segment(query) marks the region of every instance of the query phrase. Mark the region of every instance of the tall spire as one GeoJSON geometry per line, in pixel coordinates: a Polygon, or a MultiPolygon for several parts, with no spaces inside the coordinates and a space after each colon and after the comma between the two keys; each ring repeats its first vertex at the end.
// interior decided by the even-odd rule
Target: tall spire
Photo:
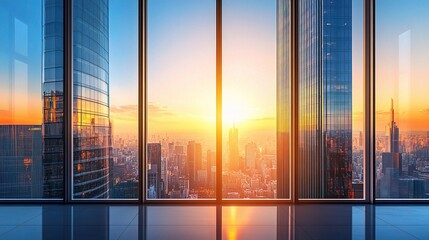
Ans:
{"type": "Polygon", "coordinates": [[[391,111],[390,109],[391,113],[391,123],[395,122],[394,121],[394,109],[393,98],[391,98],[391,111]]]}

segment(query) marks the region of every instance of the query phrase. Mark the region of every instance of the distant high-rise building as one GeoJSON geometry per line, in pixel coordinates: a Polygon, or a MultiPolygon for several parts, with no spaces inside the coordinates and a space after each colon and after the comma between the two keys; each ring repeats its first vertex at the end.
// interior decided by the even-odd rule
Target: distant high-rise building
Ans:
{"type": "Polygon", "coordinates": [[[388,131],[388,146],[386,150],[388,150],[386,152],[382,153],[382,165],[383,173],[386,168],[391,167],[396,169],[400,172],[397,173],[402,176],[402,156],[399,150],[399,129],[395,121],[393,99],[391,99],[391,111],[390,109],[391,117],[390,122],[387,127],[388,131]]]}
{"type": "Polygon", "coordinates": [[[43,191],[42,190],[43,181],[42,174],[42,142],[41,125],[0,125],[0,198],[42,198],[43,191]]]}
{"type": "Polygon", "coordinates": [[[248,143],[245,147],[245,157],[246,167],[249,168],[253,169],[256,168],[257,147],[256,143],[252,142],[250,143],[248,143]]]}
{"type": "Polygon", "coordinates": [[[239,157],[238,138],[238,130],[234,125],[229,131],[228,154],[229,159],[228,157],[229,162],[230,170],[239,170],[239,157]]]}
{"type": "Polygon", "coordinates": [[[147,146],[147,155],[148,155],[147,159],[148,169],[147,178],[148,198],[161,198],[163,195],[163,185],[161,177],[161,143],[148,143],[147,146]]]}
{"type": "Polygon", "coordinates": [[[333,1],[329,0],[310,0],[298,2],[298,97],[299,110],[298,127],[299,150],[298,155],[298,179],[300,198],[349,198],[353,196],[352,181],[352,0],[333,1]]]}
{"type": "Polygon", "coordinates": [[[198,180],[198,177],[197,172],[202,169],[202,148],[201,144],[197,143],[194,141],[189,141],[187,147],[187,160],[188,166],[189,184],[191,189],[195,187],[198,180]]]}
{"type": "Polygon", "coordinates": [[[393,99],[391,99],[390,120],[389,124],[386,127],[387,138],[386,151],[382,153],[382,170],[383,176],[380,180],[380,190],[376,193],[380,194],[376,197],[387,198],[392,198],[407,197],[408,191],[409,190],[405,190],[407,184],[419,184],[419,181],[412,180],[405,178],[400,180],[399,178],[402,176],[402,155],[399,150],[399,129],[395,121],[394,108],[393,99]],[[402,190],[398,189],[402,185],[402,190]]]}
{"type": "Polygon", "coordinates": [[[179,155],[184,154],[184,146],[175,146],[174,149],[175,154],[179,155]]]}
{"type": "Polygon", "coordinates": [[[359,138],[358,143],[359,149],[362,149],[363,145],[363,134],[361,130],[359,133],[359,138]]]}
{"type": "Polygon", "coordinates": [[[206,163],[207,179],[207,185],[213,188],[215,179],[213,178],[212,177],[212,167],[215,166],[216,166],[216,153],[210,150],[207,150],[207,159],[206,163]]]}

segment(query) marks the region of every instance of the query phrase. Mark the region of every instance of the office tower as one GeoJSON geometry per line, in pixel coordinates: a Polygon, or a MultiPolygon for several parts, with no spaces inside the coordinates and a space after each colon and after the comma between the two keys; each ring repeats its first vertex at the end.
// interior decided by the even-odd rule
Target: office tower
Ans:
{"type": "Polygon", "coordinates": [[[229,131],[229,138],[228,147],[229,159],[228,157],[229,162],[230,170],[239,170],[239,158],[238,139],[238,130],[234,125],[229,131]]]}
{"type": "Polygon", "coordinates": [[[214,187],[215,177],[212,177],[212,167],[215,166],[216,166],[216,153],[210,150],[207,150],[207,160],[206,164],[207,176],[207,186],[210,187],[214,187]]]}
{"type": "Polygon", "coordinates": [[[175,152],[175,149],[174,142],[170,142],[169,144],[168,142],[168,156],[170,157],[174,156],[175,152]]]}
{"type": "MultiPolygon", "coordinates": [[[[73,198],[109,198],[109,175],[111,160],[111,129],[109,105],[109,46],[108,0],[73,0],[73,96],[73,161],[72,165],[73,173],[73,198]]],[[[44,197],[62,197],[63,185],[63,132],[64,113],[63,74],[63,37],[62,0],[45,1],[44,45],[44,78],[43,89],[44,109],[43,134],[44,148],[43,161],[45,178],[44,197]]]]}
{"type": "Polygon", "coordinates": [[[148,174],[147,178],[148,198],[161,198],[163,194],[163,185],[161,177],[161,143],[147,143],[147,156],[148,174]]]}
{"type": "Polygon", "coordinates": [[[393,99],[391,99],[391,120],[389,125],[390,127],[390,142],[389,146],[390,148],[390,152],[395,153],[399,153],[399,129],[397,125],[396,124],[394,116],[394,108],[393,99]]]}
{"type": "Polygon", "coordinates": [[[73,112],[73,198],[109,198],[109,177],[112,145],[111,136],[109,89],[109,21],[108,13],[109,6],[108,0],[73,0],[73,112]]]}
{"type": "Polygon", "coordinates": [[[0,198],[42,198],[42,171],[42,142],[41,125],[0,125],[0,198]]]}
{"type": "Polygon", "coordinates": [[[138,181],[134,179],[129,179],[131,180],[122,181],[115,185],[111,190],[110,197],[113,198],[121,198],[130,199],[137,198],[138,196],[138,191],[139,185],[138,181]]]}
{"type": "Polygon", "coordinates": [[[393,168],[397,169],[399,175],[402,175],[402,156],[399,150],[399,129],[395,121],[394,114],[394,108],[393,99],[391,99],[390,120],[389,124],[387,125],[386,129],[388,129],[387,134],[388,132],[388,143],[386,148],[386,152],[382,152],[382,172],[385,173],[386,168],[393,168]]]}
{"type": "Polygon", "coordinates": [[[63,61],[62,57],[64,52],[63,43],[63,0],[54,0],[50,1],[44,1],[43,34],[43,86],[42,90],[43,106],[43,123],[42,127],[43,145],[42,164],[43,162],[43,198],[63,198],[64,194],[64,104],[63,79],[64,75],[63,61]]]}
{"type": "Polygon", "coordinates": [[[363,134],[360,130],[359,135],[358,145],[360,150],[364,149],[363,148],[363,134]]]}
{"type": "Polygon", "coordinates": [[[323,0],[310,0],[308,1],[299,1],[298,14],[298,123],[299,150],[298,155],[298,178],[300,198],[349,198],[353,196],[352,189],[352,0],[339,1],[323,0]]]}
{"type": "MultiPolygon", "coordinates": [[[[386,151],[382,153],[382,171],[383,175],[380,180],[380,189],[378,197],[385,198],[389,198],[408,197],[408,193],[415,191],[413,187],[409,188],[413,190],[408,190],[408,185],[420,184],[419,181],[406,178],[400,179],[402,175],[402,155],[399,151],[399,129],[395,121],[395,117],[393,99],[391,99],[390,120],[389,124],[386,127],[387,138],[386,151]]],[[[419,195],[418,193],[415,194],[419,195]]]]}
{"type": "Polygon", "coordinates": [[[202,148],[201,144],[197,143],[194,141],[189,141],[187,147],[187,159],[188,167],[189,185],[191,189],[195,187],[196,187],[198,180],[198,174],[197,174],[199,170],[202,170],[202,148]]]}
{"type": "Polygon", "coordinates": [[[257,148],[257,145],[253,142],[246,144],[245,149],[245,162],[246,168],[255,169],[256,167],[257,148]]]}

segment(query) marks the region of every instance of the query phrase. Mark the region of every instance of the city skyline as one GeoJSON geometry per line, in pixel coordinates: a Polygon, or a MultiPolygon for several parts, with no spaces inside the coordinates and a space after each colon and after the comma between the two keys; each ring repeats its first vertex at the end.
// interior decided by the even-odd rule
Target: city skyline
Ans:
{"type": "MultiPolygon", "coordinates": [[[[144,123],[148,143],[169,142],[187,148],[194,142],[198,145],[198,160],[192,159],[193,151],[173,156],[163,153],[157,161],[154,187],[173,191],[174,195],[192,197],[211,195],[201,189],[201,182],[209,183],[214,170],[206,162],[209,158],[205,151],[216,151],[216,131],[215,10],[214,2],[188,0],[189,8],[174,1],[149,1],[147,47],[147,119],[144,123]],[[170,157],[179,163],[169,165],[170,157]],[[176,19],[181,19],[180,24],[174,25],[176,19]]],[[[283,183],[288,182],[288,159],[279,152],[278,123],[278,83],[276,73],[276,47],[278,31],[276,27],[276,1],[246,1],[225,2],[223,12],[223,60],[222,159],[226,176],[233,186],[226,197],[275,196],[275,179],[279,176],[283,183]],[[259,188],[270,193],[254,192],[259,188]],[[238,10],[246,2],[248,8],[238,10]]],[[[94,30],[92,24],[79,19],[79,14],[73,17],[73,131],[74,160],[83,162],[75,164],[73,171],[79,176],[85,175],[83,161],[100,162],[97,171],[106,171],[102,178],[106,178],[111,166],[117,167],[102,195],[107,196],[107,191],[117,185],[117,192],[125,192],[138,186],[135,182],[139,175],[138,168],[138,115],[137,0],[130,4],[121,4],[115,0],[92,0],[89,5],[112,3],[102,16],[108,18],[100,31],[94,30]],[[103,45],[102,51],[94,50],[94,35],[103,35],[102,40],[95,38],[95,45],[103,45]],[[88,36],[80,33],[90,25],[92,30],[88,36]],[[121,52],[121,47],[128,38],[130,47],[121,52]],[[129,27],[124,27],[123,18],[130,10],[126,23],[130,22],[129,27]]],[[[2,101],[0,105],[0,126],[41,126],[43,133],[43,152],[47,184],[58,193],[49,196],[61,196],[63,172],[63,114],[62,33],[60,28],[50,28],[48,24],[60,25],[62,20],[52,18],[62,7],[56,7],[44,12],[35,11],[29,18],[42,18],[42,22],[26,20],[21,14],[8,16],[9,25],[5,26],[12,40],[0,39],[11,46],[7,51],[0,47],[7,63],[0,66],[2,101]],[[44,57],[37,61],[38,53],[44,57]]],[[[362,45],[363,33],[362,2],[352,1],[351,5],[339,7],[351,12],[344,26],[350,27],[351,31],[344,60],[351,64],[339,70],[338,79],[348,81],[329,80],[329,71],[321,71],[317,89],[325,102],[319,105],[320,115],[313,115],[312,121],[321,122],[319,128],[311,128],[323,148],[319,153],[325,166],[331,165],[324,177],[333,181],[341,182],[338,176],[332,178],[327,175],[343,172],[347,179],[341,188],[350,188],[351,184],[363,184],[363,113],[363,90],[362,45]],[[336,155],[336,159],[348,163],[337,169],[326,155],[336,155]],[[341,121],[333,116],[339,108],[342,112],[341,121]],[[342,101],[330,96],[333,91],[342,101]]],[[[391,99],[395,102],[395,119],[402,130],[396,135],[399,152],[394,153],[403,156],[407,176],[425,176],[426,156],[419,156],[425,147],[426,120],[424,116],[429,112],[421,90],[417,91],[415,85],[424,79],[422,64],[413,59],[424,62],[425,58],[416,58],[416,41],[422,37],[421,24],[400,24],[395,28],[387,28],[380,32],[380,39],[389,38],[392,51],[387,53],[383,46],[377,47],[376,72],[376,128],[378,167],[383,170],[382,153],[388,153],[389,146],[380,140],[390,115],[383,104],[391,99]],[[386,73],[386,66],[394,70],[386,73]]],[[[338,46],[336,40],[326,39],[326,45],[316,47],[315,53],[333,57],[329,49],[338,46]]],[[[299,90],[304,92],[314,88],[304,85],[305,76],[301,74],[299,90]]],[[[304,121],[306,112],[300,109],[298,121],[304,121]]],[[[399,10],[392,6],[381,18],[399,10]]],[[[298,104],[307,104],[308,97],[298,99],[298,104]]],[[[76,182],[76,186],[83,186],[86,180],[76,182]]],[[[168,193],[160,191],[155,193],[157,197],[168,193]]],[[[87,190],[77,191],[84,198],[87,190]]],[[[379,20],[377,27],[384,26],[385,22],[379,20]]],[[[88,18],[98,18],[84,11],[88,18]]],[[[321,17],[329,27],[331,22],[321,17]]],[[[313,62],[310,67],[320,67],[313,62]]],[[[300,148],[307,148],[300,142],[300,148]]],[[[290,111],[287,104],[283,108],[290,111]]]]}

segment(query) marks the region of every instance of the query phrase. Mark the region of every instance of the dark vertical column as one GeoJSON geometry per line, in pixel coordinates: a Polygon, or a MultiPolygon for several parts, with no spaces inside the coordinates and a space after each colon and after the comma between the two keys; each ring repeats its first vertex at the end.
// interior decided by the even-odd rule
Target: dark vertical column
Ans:
{"type": "Polygon", "coordinates": [[[73,150],[72,152],[73,146],[72,145],[73,141],[72,126],[72,116],[73,112],[72,108],[73,104],[72,85],[72,70],[73,72],[72,63],[72,0],[64,0],[64,33],[64,101],[64,168],[64,202],[70,202],[72,198],[72,176],[71,172],[72,168],[73,150]]]}
{"type": "Polygon", "coordinates": [[[371,204],[372,205],[366,205],[365,208],[365,239],[376,239],[376,224],[375,215],[376,211],[375,206],[371,204]]]}
{"type": "Polygon", "coordinates": [[[293,224],[294,219],[292,217],[292,211],[293,205],[277,205],[277,238],[278,240],[285,239],[295,239],[292,237],[294,232],[293,229],[294,225],[293,224]]]}
{"type": "Polygon", "coordinates": [[[298,18],[297,14],[298,10],[298,1],[290,0],[290,13],[291,29],[290,27],[291,41],[291,90],[291,136],[290,140],[291,142],[291,156],[290,154],[291,168],[292,170],[290,179],[292,188],[290,192],[291,198],[294,202],[298,201],[299,192],[298,183],[298,162],[299,154],[298,123],[298,109],[299,105],[298,98],[298,31],[298,18]]]}
{"type": "Polygon", "coordinates": [[[138,7],[139,8],[138,13],[138,62],[139,60],[138,79],[139,88],[138,95],[138,121],[139,125],[138,128],[139,164],[139,197],[140,203],[143,203],[146,199],[146,131],[147,120],[146,115],[147,111],[146,100],[147,95],[146,92],[146,51],[147,11],[147,0],[139,0],[138,7]]]}
{"type": "Polygon", "coordinates": [[[139,206],[138,213],[138,239],[141,240],[147,239],[147,207],[143,205],[144,206],[139,206]]]}
{"type": "Polygon", "coordinates": [[[375,73],[374,69],[375,59],[375,51],[374,47],[375,41],[375,0],[365,0],[364,3],[364,87],[365,91],[364,95],[365,131],[365,146],[364,150],[365,172],[365,200],[374,203],[375,199],[375,192],[376,188],[375,181],[376,177],[375,168],[375,104],[375,73]]]}
{"type": "Polygon", "coordinates": [[[216,240],[222,240],[222,207],[223,209],[222,205],[218,204],[217,206],[216,204],[216,240]]]}
{"type": "Polygon", "coordinates": [[[222,0],[216,0],[216,199],[218,203],[222,200],[222,0]]]}

